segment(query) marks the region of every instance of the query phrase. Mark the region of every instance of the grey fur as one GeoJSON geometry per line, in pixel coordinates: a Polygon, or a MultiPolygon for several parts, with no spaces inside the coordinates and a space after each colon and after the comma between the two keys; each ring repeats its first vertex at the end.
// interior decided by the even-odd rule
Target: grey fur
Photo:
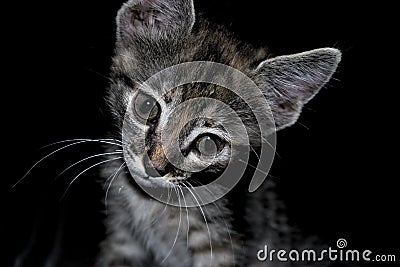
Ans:
{"type": "MultiPolygon", "coordinates": [[[[212,254],[212,266],[257,266],[255,251],[268,243],[280,248],[293,246],[293,231],[288,225],[285,215],[276,211],[283,210],[283,204],[275,195],[273,181],[268,181],[254,194],[243,193],[242,197],[247,204],[244,216],[251,229],[234,229],[228,197],[200,208],[180,208],[168,206],[153,199],[142,192],[135,182],[147,173],[143,162],[146,156],[159,171],[169,166],[163,151],[159,152],[160,126],[142,128],[140,122],[131,117],[128,132],[123,139],[127,157],[122,161],[116,161],[104,168],[102,177],[110,183],[109,177],[113,177],[109,188],[107,202],[108,217],[106,221],[108,237],[102,244],[102,251],[97,266],[182,266],[209,267],[212,254]],[[137,135],[147,135],[146,144],[135,142],[137,135]],[[123,167],[124,162],[133,173],[134,178],[123,167]]],[[[261,89],[271,107],[278,130],[293,124],[297,119],[304,104],[311,100],[332,76],[340,60],[340,53],[337,49],[325,48],[288,56],[283,56],[266,60],[267,54],[265,49],[257,49],[238,41],[222,28],[208,23],[199,18],[195,20],[192,0],[129,0],[120,10],[117,17],[117,42],[111,70],[112,81],[110,85],[108,101],[120,135],[130,99],[142,82],[157,72],[176,64],[194,61],[214,61],[234,67],[249,76],[261,89]]],[[[250,109],[231,92],[213,85],[192,84],[180,87],[158,99],[161,109],[160,124],[179,123],[179,118],[175,121],[165,121],[163,114],[178,104],[195,97],[212,97],[230,105],[239,115],[250,132],[258,132],[250,109]]],[[[207,124],[211,132],[221,121],[229,119],[215,111],[215,119],[211,122],[201,119],[186,127],[184,132],[176,135],[185,141],[196,128],[207,124]]],[[[223,171],[227,159],[221,158],[204,176],[223,171]]],[[[251,138],[251,146],[256,152],[261,142],[255,133],[251,138]]],[[[164,188],[166,194],[180,194],[178,186],[173,189],[164,188]]],[[[189,178],[193,174],[174,169],[174,173],[189,178]]],[[[147,94],[157,96],[163,93],[150,90],[147,94]]],[[[193,166],[200,164],[199,159],[188,162],[193,166]]],[[[229,144],[222,149],[229,155],[229,144]]],[[[252,92],[243,88],[244,93],[251,96],[252,92]]],[[[206,110],[213,110],[213,106],[205,106],[206,110]]],[[[189,109],[185,113],[195,112],[189,109]]]]}

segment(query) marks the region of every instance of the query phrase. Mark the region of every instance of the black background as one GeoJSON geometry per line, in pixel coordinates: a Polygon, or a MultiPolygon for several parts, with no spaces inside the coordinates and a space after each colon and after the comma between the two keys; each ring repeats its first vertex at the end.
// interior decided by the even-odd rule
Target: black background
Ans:
{"type": "MultiPolygon", "coordinates": [[[[316,234],[334,246],[337,238],[345,238],[352,249],[369,249],[377,253],[395,254],[400,261],[398,238],[398,173],[397,119],[398,111],[396,91],[400,90],[396,73],[398,69],[395,35],[395,18],[391,13],[393,7],[373,4],[353,5],[339,3],[299,4],[284,2],[273,4],[260,0],[228,1],[195,0],[196,7],[213,20],[227,25],[242,39],[255,44],[265,44],[273,55],[289,54],[320,47],[336,47],[343,51],[343,59],[332,81],[305,109],[298,123],[278,134],[277,158],[270,173],[280,180],[280,190],[296,223],[308,233],[316,234]]],[[[58,226],[62,229],[60,258],[65,266],[90,266],[97,251],[97,244],[104,236],[102,205],[103,191],[97,181],[95,169],[82,177],[69,189],[64,199],[60,199],[72,178],[89,165],[82,165],[54,181],[55,176],[67,166],[79,159],[102,151],[98,144],[86,144],[48,158],[16,187],[10,188],[39,159],[54,148],[39,149],[46,145],[61,140],[79,138],[103,138],[110,121],[103,100],[107,83],[107,75],[114,44],[114,17],[123,1],[42,1],[38,3],[22,0],[12,6],[2,5],[3,16],[12,15],[2,23],[2,124],[2,166],[0,226],[1,235],[0,266],[11,266],[14,259],[27,248],[26,266],[41,266],[52,249],[58,226]]],[[[395,266],[386,263],[378,266],[395,266]]]]}

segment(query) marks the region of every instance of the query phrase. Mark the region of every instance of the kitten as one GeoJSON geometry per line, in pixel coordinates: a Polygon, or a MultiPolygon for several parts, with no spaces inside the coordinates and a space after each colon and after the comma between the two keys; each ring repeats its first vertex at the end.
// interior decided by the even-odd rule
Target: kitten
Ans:
{"type": "MultiPolygon", "coordinates": [[[[108,102],[113,115],[124,155],[123,159],[114,160],[102,171],[107,187],[107,238],[102,244],[97,266],[257,266],[256,252],[266,244],[279,248],[293,246],[291,232],[284,215],[280,214],[282,203],[278,200],[271,180],[265,181],[255,193],[249,193],[246,186],[252,176],[263,146],[275,132],[295,123],[303,106],[330,80],[342,56],[337,49],[325,48],[292,55],[269,58],[265,49],[257,49],[236,40],[230,33],[195,16],[193,0],[130,0],[122,6],[117,17],[117,39],[111,72],[112,81],[109,89],[108,102]],[[234,190],[230,192],[220,184],[213,183],[232,165],[239,164],[246,153],[249,163],[234,190]],[[237,86],[243,80],[259,87],[237,86]],[[201,197],[197,188],[206,184],[204,193],[201,197]],[[187,83],[187,78],[194,76],[199,80],[187,83]],[[226,71],[225,76],[218,73],[220,67],[226,71]],[[211,80],[222,82],[206,83],[211,80]],[[222,85],[224,83],[235,89],[222,85]]],[[[251,192],[263,182],[258,181],[251,192]]],[[[108,147],[111,152],[119,147],[108,147]]]]}

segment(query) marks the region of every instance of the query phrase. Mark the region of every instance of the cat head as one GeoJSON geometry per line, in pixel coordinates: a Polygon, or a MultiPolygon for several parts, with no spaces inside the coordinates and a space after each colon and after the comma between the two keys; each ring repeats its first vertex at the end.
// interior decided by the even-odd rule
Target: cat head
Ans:
{"type": "Polygon", "coordinates": [[[219,28],[213,28],[199,20],[197,26],[192,0],[129,0],[120,10],[117,17],[117,40],[111,75],[113,79],[110,87],[109,102],[123,135],[125,160],[136,181],[146,186],[162,186],[172,182],[189,181],[194,177],[200,180],[205,177],[216,177],[223,171],[235,156],[232,147],[249,146],[257,150],[263,143],[262,128],[269,134],[295,123],[304,105],[313,98],[329,80],[335,71],[342,55],[337,49],[323,48],[292,55],[269,58],[263,53],[248,46],[239,45],[236,40],[219,28]],[[207,60],[229,65],[225,75],[217,72],[218,67],[205,68],[207,60]],[[215,82],[215,76],[237,89],[231,90],[221,83],[207,83],[210,79],[215,82]],[[174,68],[193,61],[202,63],[186,68],[174,68]],[[246,85],[238,86],[239,72],[245,76],[246,85]],[[198,78],[194,83],[186,80],[191,76],[198,78]],[[259,120],[258,115],[267,119],[259,120]]]}

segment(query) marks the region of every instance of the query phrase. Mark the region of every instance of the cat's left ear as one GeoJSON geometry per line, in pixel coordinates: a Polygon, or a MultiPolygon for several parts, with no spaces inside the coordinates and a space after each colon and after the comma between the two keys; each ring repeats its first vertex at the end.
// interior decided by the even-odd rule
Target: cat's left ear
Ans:
{"type": "Polygon", "coordinates": [[[195,21],[195,16],[193,0],[129,0],[120,9],[117,16],[117,44],[121,44],[125,46],[132,44],[137,40],[148,40],[155,41],[155,40],[172,38],[181,39],[190,32],[195,21]]]}
{"type": "Polygon", "coordinates": [[[300,113],[303,106],[316,95],[321,88],[327,83],[336,70],[341,58],[341,54],[339,50],[331,48],[322,48],[297,54],[273,58],[262,62],[255,70],[255,81],[263,92],[269,102],[274,118],[277,130],[281,129],[295,123],[300,113]]]}

